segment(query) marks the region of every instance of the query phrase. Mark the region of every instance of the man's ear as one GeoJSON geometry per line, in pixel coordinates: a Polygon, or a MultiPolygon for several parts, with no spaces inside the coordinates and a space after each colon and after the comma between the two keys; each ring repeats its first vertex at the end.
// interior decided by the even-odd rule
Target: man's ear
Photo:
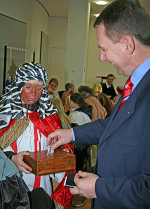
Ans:
{"type": "Polygon", "coordinates": [[[135,44],[134,39],[130,36],[125,36],[123,37],[123,41],[125,48],[125,49],[128,55],[130,55],[134,52],[135,48],[135,44]]]}

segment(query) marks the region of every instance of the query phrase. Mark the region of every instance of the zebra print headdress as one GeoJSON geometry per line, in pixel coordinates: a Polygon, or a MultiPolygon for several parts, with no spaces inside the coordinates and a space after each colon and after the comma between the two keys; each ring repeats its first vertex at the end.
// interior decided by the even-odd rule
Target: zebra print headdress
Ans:
{"type": "Polygon", "coordinates": [[[39,116],[40,118],[44,118],[48,116],[48,115],[52,115],[56,113],[57,109],[53,106],[50,100],[49,94],[46,88],[46,83],[48,79],[47,73],[45,69],[39,64],[30,62],[31,63],[26,63],[21,66],[17,71],[15,75],[15,82],[7,87],[8,91],[5,95],[2,96],[2,100],[0,102],[0,129],[2,129],[8,126],[11,118],[14,120],[23,118],[23,110],[21,101],[21,97],[20,97],[22,89],[26,82],[30,80],[34,80],[43,81],[43,91],[39,100],[39,116]]]}

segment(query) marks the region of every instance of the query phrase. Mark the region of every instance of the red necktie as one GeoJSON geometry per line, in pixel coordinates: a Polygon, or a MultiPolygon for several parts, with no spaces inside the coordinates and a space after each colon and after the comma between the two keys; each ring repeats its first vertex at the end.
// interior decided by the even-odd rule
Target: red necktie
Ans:
{"type": "Polygon", "coordinates": [[[128,98],[132,91],[133,84],[132,83],[130,77],[129,77],[127,81],[123,90],[122,97],[122,101],[119,108],[117,114],[121,108],[124,104],[128,98]]]}

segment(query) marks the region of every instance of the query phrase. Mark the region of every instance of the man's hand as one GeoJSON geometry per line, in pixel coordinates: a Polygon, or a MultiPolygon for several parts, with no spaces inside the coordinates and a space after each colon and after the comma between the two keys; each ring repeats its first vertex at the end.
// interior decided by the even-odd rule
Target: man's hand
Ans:
{"type": "Polygon", "coordinates": [[[21,151],[23,152],[17,153],[17,154],[12,156],[11,160],[15,163],[18,168],[18,170],[23,172],[26,173],[31,173],[32,169],[32,168],[27,165],[23,160],[24,155],[30,155],[30,153],[26,151],[21,151]]]}
{"type": "Polygon", "coordinates": [[[58,147],[62,145],[67,144],[72,141],[73,138],[71,129],[58,129],[48,135],[47,142],[47,146],[48,146],[52,145],[52,149],[56,149],[58,147]]]}
{"type": "Polygon", "coordinates": [[[77,186],[73,188],[70,188],[70,192],[73,194],[80,194],[78,195],[86,197],[90,199],[91,198],[97,198],[95,191],[95,186],[96,180],[100,177],[92,173],[89,173],[80,171],[75,175],[74,180],[74,181],[77,186]]]}

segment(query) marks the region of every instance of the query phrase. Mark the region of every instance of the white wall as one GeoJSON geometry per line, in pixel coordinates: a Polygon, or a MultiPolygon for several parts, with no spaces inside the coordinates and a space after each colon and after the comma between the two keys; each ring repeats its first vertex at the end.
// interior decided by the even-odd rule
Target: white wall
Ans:
{"type": "Polygon", "coordinates": [[[50,17],[49,20],[49,35],[50,39],[49,50],[50,51],[49,56],[48,63],[49,61],[49,70],[48,68],[49,79],[53,77],[57,78],[59,82],[58,89],[59,90],[64,90],[65,83],[64,82],[65,71],[66,53],[67,32],[68,19],[69,18],[50,17]]]}
{"type": "Polygon", "coordinates": [[[85,71],[86,67],[87,49],[88,34],[89,28],[90,5],[90,4],[89,0],[69,0],[69,4],[68,23],[67,38],[66,59],[66,70],[65,83],[70,82],[74,84],[76,89],[77,88],[81,85],[85,84],[85,71]]]}
{"type": "Polygon", "coordinates": [[[26,42],[26,24],[23,22],[10,18],[7,16],[0,14],[0,62],[0,95],[1,95],[6,92],[6,84],[8,85],[9,82],[14,82],[15,75],[14,77],[14,75],[17,68],[22,65],[25,61],[25,54],[23,51],[17,50],[12,50],[12,48],[4,47],[6,46],[10,45],[11,42],[16,49],[16,45],[18,49],[18,44],[24,46],[25,46],[26,42]],[[4,48],[5,48],[6,51],[4,53],[4,48]],[[4,64],[4,60],[5,58],[5,62],[4,64]]]}
{"type": "MultiPolygon", "coordinates": [[[[46,12],[40,4],[35,0],[0,0],[0,13],[10,17],[26,23],[27,34],[26,39],[26,46],[31,46],[36,47],[35,60],[37,62],[39,62],[40,50],[40,45],[41,31],[42,31],[46,34],[48,34],[49,18],[46,12]]],[[[31,54],[28,54],[26,58],[26,61],[31,61],[30,58],[31,54]]]]}

